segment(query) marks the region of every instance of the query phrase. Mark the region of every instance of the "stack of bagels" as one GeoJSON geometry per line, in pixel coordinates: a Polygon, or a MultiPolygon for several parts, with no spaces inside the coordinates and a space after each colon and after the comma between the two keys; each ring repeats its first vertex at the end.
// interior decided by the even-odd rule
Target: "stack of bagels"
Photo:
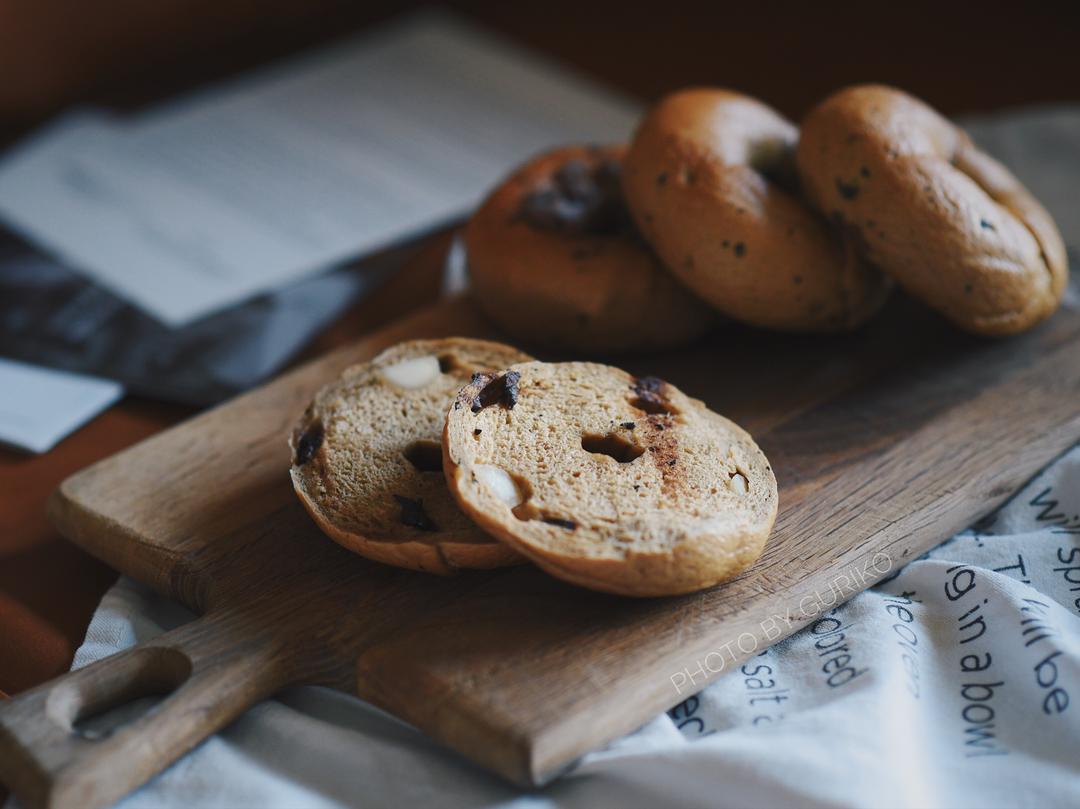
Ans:
{"type": "Polygon", "coordinates": [[[860,85],[838,91],[810,111],[799,128],[760,101],[727,90],[687,89],[664,98],[645,115],[629,146],[566,146],[533,159],[492,192],[467,225],[465,239],[475,298],[503,330],[528,344],[603,352],[667,347],[687,342],[705,332],[720,316],[757,327],[790,332],[833,332],[857,328],[880,310],[894,282],[963,329],[981,335],[1011,335],[1027,329],[1054,313],[1067,283],[1067,263],[1063,242],[1051,216],[1005,167],[977,148],[964,132],[913,96],[886,86],[860,85]]]}

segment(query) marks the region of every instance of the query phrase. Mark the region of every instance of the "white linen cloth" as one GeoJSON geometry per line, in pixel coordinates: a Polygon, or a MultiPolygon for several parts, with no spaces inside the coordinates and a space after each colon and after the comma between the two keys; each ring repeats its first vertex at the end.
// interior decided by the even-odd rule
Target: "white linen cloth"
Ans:
{"type": "MultiPolygon", "coordinates": [[[[125,809],[148,807],[315,807],[429,805],[455,807],[596,807],[601,806],[856,807],[1080,806],[1080,452],[1078,445],[1034,479],[996,514],[903,568],[893,578],[837,607],[794,636],[759,654],[638,731],[586,756],[574,769],[544,789],[528,792],[510,786],[358,699],[314,686],[290,690],[252,710],[119,804],[125,809]]],[[[969,125],[978,140],[1005,160],[1052,209],[1075,256],[1080,234],[1080,109],[1034,111],[969,125]]],[[[79,667],[192,619],[190,612],[123,578],[104,598],[73,664],[79,667]]]]}

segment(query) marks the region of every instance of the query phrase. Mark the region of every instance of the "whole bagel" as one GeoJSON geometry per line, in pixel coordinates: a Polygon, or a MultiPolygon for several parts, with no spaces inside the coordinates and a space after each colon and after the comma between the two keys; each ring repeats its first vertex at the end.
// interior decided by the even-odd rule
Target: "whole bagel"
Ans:
{"type": "Polygon", "coordinates": [[[714,320],[712,312],[672,277],[635,230],[621,193],[621,172],[625,146],[574,146],[557,149],[530,161],[494,190],[466,225],[465,240],[471,281],[476,300],[487,315],[507,333],[530,344],[607,353],[626,350],[668,347],[688,342],[704,333],[714,320]]]}
{"type": "Polygon", "coordinates": [[[1007,169],[977,148],[964,132],[919,100],[888,86],[862,85],[840,90],[812,110],[803,122],[796,162],[806,193],[820,211],[845,226],[860,243],[865,256],[909,291],[964,329],[984,335],[1002,335],[1020,332],[1050,315],[1058,306],[1067,282],[1067,263],[1064,245],[1052,218],[1007,169]]]}
{"type": "Polygon", "coordinates": [[[799,130],[774,110],[749,97],[720,89],[687,89],[665,97],[644,117],[624,163],[624,191],[638,226],[673,273],[713,307],[733,318],[760,327],[799,332],[844,330],[859,325],[877,310],[889,291],[886,278],[859,258],[852,245],[800,199],[794,177],[794,154],[799,130]]]}

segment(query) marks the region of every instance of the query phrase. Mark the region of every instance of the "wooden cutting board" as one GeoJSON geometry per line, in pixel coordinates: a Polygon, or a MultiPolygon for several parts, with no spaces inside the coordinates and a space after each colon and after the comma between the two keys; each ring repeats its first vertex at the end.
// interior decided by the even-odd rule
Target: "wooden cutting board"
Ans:
{"type": "Polygon", "coordinates": [[[659,375],[749,428],[771,460],[779,482],[780,512],[773,537],[759,562],[733,582],[700,594],[654,601],[599,595],[561,583],[530,567],[467,573],[447,580],[379,565],[349,554],[320,535],[291,492],[286,434],[317,388],[348,366],[403,338],[491,334],[466,301],[442,304],[88,468],[66,481],[51,501],[51,516],[64,534],[110,564],[203,614],[196,622],[35,689],[0,707],[0,777],[30,806],[102,806],[134,788],[244,710],[287,684],[320,683],[354,693],[415,725],[465,756],[522,785],[544,784],[584,753],[643,724],[719,675],[925,551],[998,505],[1050,460],[1080,438],[1080,318],[1074,289],[1069,304],[1048,323],[1022,337],[992,342],[962,335],[899,296],[876,322],[854,336],[786,337],[732,327],[691,350],[622,362],[633,373],[659,375]],[[140,695],[171,693],[150,712],[101,739],[72,729],[76,720],[140,695]]]}

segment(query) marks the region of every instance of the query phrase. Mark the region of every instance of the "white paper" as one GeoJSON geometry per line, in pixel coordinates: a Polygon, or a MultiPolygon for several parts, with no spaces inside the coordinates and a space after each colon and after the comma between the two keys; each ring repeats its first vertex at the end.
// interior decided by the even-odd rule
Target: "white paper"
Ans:
{"type": "Polygon", "coordinates": [[[539,150],[567,142],[626,140],[636,119],[636,106],[444,14],[426,13],[328,50],[175,102],[114,127],[94,122],[66,123],[0,166],[0,213],[15,227],[169,325],[181,325],[251,295],[403,239],[467,211],[509,169],[539,150]]]}
{"type": "Polygon", "coordinates": [[[124,389],[116,382],[0,359],[0,443],[37,453],[45,452],[67,435],[119,399],[124,389]]]}

